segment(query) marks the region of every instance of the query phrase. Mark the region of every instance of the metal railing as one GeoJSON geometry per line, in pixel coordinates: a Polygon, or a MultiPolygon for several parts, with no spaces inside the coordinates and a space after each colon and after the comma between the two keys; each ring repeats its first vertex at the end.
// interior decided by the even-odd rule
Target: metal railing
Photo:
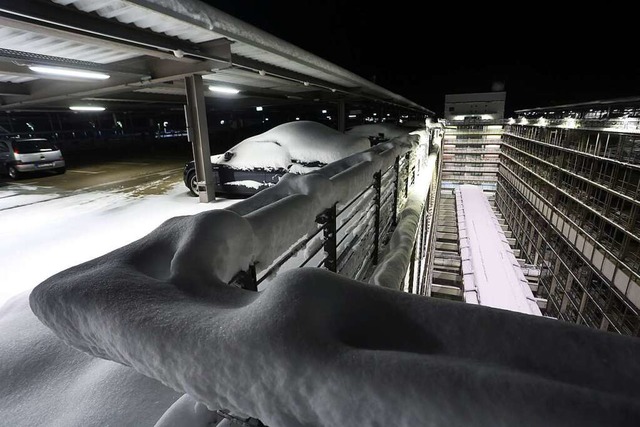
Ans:
{"type": "MultiPolygon", "coordinates": [[[[405,277],[411,275],[412,281],[407,290],[424,293],[427,289],[427,269],[428,242],[433,233],[425,234],[432,227],[439,179],[441,158],[439,148],[431,144],[434,135],[427,130],[422,136],[413,135],[409,137],[413,141],[411,146],[394,141],[377,145],[367,151],[327,166],[317,171],[314,178],[328,181],[341,187],[347,182],[352,181],[357,185],[348,185],[348,197],[335,197],[331,194],[318,194],[313,197],[334,199],[328,208],[316,210],[305,210],[305,222],[315,224],[291,236],[288,243],[279,245],[282,250],[269,251],[269,256],[258,256],[246,271],[238,272],[232,282],[246,289],[263,289],[283,271],[304,267],[315,267],[324,268],[356,280],[368,281],[376,268],[390,252],[389,243],[396,226],[404,217],[403,210],[409,198],[421,197],[426,201],[420,214],[420,226],[414,236],[416,251],[412,258],[415,262],[419,262],[420,276],[416,275],[413,263],[407,266],[405,277]],[[417,196],[413,190],[418,176],[433,176],[430,189],[417,196]]],[[[278,185],[230,208],[248,218],[258,215],[266,215],[265,210],[275,209],[269,216],[276,217],[278,207],[286,213],[287,198],[297,197],[292,195],[282,200],[245,213],[242,205],[261,205],[250,200],[258,198],[271,199],[268,192],[277,192],[278,185]]],[[[260,229],[255,233],[263,239],[278,239],[273,235],[279,227],[272,227],[276,230],[260,229]]],[[[290,179],[306,179],[302,176],[290,179]]]]}

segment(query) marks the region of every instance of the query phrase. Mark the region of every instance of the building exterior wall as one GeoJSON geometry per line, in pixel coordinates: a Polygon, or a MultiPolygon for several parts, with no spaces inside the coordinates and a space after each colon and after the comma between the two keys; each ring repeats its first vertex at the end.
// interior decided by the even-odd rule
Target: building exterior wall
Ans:
{"type": "Polygon", "coordinates": [[[492,192],[496,190],[501,140],[504,126],[500,121],[483,121],[475,123],[468,123],[456,121],[448,123],[443,140],[443,189],[453,189],[462,184],[471,184],[483,186],[483,190],[492,192]]]}
{"type": "Polygon", "coordinates": [[[445,104],[444,119],[450,121],[474,118],[485,120],[498,120],[504,118],[504,113],[506,96],[506,92],[488,92],[484,93],[451,94],[445,95],[445,104]]]}
{"type": "Polygon", "coordinates": [[[502,141],[496,201],[528,262],[542,266],[539,296],[548,299],[546,315],[597,328],[636,336],[640,334],[640,134],[627,132],[605,123],[597,126],[581,121],[546,123],[543,119],[536,122],[531,118],[507,126],[502,141]]]}

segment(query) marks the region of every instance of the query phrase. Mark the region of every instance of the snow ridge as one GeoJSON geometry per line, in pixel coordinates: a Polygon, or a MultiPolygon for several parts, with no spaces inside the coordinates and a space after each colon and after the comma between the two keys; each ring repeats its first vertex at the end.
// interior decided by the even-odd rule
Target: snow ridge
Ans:
{"type": "Polygon", "coordinates": [[[166,280],[160,280],[137,269],[139,256],[162,236],[141,239],[135,250],[122,249],[64,272],[41,284],[30,296],[34,313],[70,345],[96,356],[117,361],[188,394],[212,410],[223,408],[262,420],[267,425],[287,426],[384,425],[411,426],[421,425],[480,426],[511,425],[540,426],[566,425],[567,419],[580,426],[633,426],[640,418],[640,341],[557,321],[488,308],[431,299],[363,284],[320,269],[289,270],[278,277],[261,293],[212,284],[206,294],[197,295],[166,280]],[[540,411],[553,401],[553,411],[540,411]]]}

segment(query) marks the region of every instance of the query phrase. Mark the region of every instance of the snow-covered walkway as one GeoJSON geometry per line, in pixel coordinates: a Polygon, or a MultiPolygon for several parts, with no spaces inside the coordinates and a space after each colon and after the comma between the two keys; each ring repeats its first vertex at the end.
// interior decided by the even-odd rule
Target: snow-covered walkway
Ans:
{"type": "Polygon", "coordinates": [[[489,203],[480,186],[470,185],[461,185],[456,191],[456,206],[458,222],[465,302],[541,316],[541,313],[522,270],[489,203]]]}

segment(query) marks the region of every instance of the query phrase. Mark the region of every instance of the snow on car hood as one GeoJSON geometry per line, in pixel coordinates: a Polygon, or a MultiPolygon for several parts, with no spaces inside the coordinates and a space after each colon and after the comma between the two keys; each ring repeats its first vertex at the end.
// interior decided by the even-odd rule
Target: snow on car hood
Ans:
{"type": "Polygon", "coordinates": [[[293,160],[305,163],[319,162],[328,164],[353,154],[366,150],[370,147],[370,141],[364,136],[344,134],[322,124],[310,121],[296,121],[277,126],[261,134],[246,139],[226,152],[234,153],[230,160],[225,160],[224,154],[215,155],[211,157],[213,163],[224,164],[239,169],[264,168],[287,168],[293,160]]]}
{"type": "Polygon", "coordinates": [[[280,145],[277,141],[263,139],[259,140],[244,140],[223,154],[215,155],[211,157],[212,163],[227,165],[235,169],[246,169],[263,168],[268,170],[273,169],[286,169],[291,163],[291,156],[288,150],[280,145]],[[233,155],[229,159],[229,153],[233,155]]]}

